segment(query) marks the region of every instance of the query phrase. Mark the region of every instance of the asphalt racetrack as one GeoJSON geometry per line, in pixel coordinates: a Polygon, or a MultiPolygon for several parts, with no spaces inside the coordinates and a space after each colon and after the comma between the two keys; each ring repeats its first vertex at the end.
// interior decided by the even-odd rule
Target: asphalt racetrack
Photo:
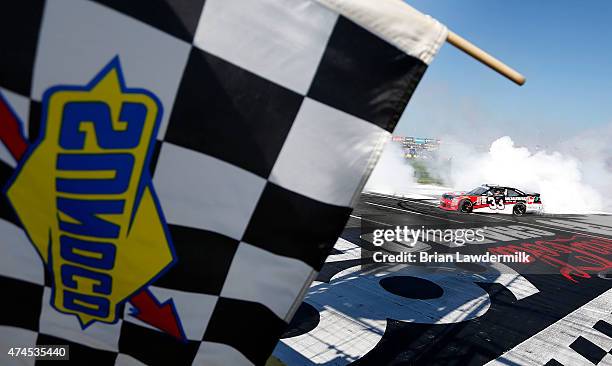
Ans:
{"type": "Polygon", "coordinates": [[[528,215],[521,217],[498,214],[463,214],[437,209],[437,199],[406,199],[364,192],[326,264],[319,273],[274,353],[285,364],[294,365],[612,365],[612,215],[528,215]],[[418,241],[413,247],[402,242],[387,243],[381,247],[372,246],[372,230],[405,226],[419,228],[484,229],[484,240],[456,247],[434,241],[418,241]],[[504,253],[522,249],[532,258],[529,263],[456,262],[424,263],[375,263],[371,254],[381,250],[390,253],[408,252],[413,253],[504,253]]]}

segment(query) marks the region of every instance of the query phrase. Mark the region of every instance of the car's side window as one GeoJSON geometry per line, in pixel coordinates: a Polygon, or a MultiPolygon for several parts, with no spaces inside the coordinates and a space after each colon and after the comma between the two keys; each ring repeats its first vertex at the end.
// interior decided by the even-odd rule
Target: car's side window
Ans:
{"type": "Polygon", "coordinates": [[[512,189],[508,189],[506,195],[509,197],[517,197],[521,195],[517,192],[518,191],[512,189]]]}
{"type": "Polygon", "coordinates": [[[505,189],[499,188],[495,188],[490,190],[491,194],[491,195],[496,196],[503,196],[505,191],[505,189]]]}

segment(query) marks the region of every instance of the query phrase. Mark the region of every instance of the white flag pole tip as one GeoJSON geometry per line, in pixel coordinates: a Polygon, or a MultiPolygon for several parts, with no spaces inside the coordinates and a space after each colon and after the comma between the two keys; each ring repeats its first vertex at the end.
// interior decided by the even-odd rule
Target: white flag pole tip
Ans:
{"type": "Polygon", "coordinates": [[[449,43],[502,75],[519,85],[523,85],[526,80],[524,76],[518,72],[473,44],[450,30],[448,30],[447,41],[449,43]]]}

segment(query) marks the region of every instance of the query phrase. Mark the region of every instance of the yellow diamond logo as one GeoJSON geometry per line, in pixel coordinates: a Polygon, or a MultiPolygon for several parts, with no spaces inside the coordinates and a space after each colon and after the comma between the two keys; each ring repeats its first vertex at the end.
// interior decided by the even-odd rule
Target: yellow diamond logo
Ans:
{"type": "Polygon", "coordinates": [[[162,113],[161,103],[151,92],[141,89],[130,89],[125,86],[119,61],[116,57],[87,86],[57,86],[48,90],[43,97],[43,116],[39,140],[30,148],[21,162],[7,191],[7,195],[31,240],[53,277],[52,306],[61,312],[76,315],[84,328],[95,321],[114,323],[118,318],[117,312],[122,303],[151,282],[173,263],[175,259],[163,215],[154,192],[148,166],[162,113]]]}

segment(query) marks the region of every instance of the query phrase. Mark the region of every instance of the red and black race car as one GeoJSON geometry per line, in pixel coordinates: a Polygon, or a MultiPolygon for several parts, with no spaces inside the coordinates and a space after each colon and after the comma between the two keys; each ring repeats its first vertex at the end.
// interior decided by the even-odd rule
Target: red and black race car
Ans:
{"type": "Polygon", "coordinates": [[[468,192],[450,192],[442,195],[439,208],[451,211],[457,211],[465,213],[476,212],[501,213],[512,214],[516,216],[521,216],[527,213],[540,213],[543,209],[543,205],[539,193],[526,193],[516,188],[493,185],[483,185],[468,192]]]}

